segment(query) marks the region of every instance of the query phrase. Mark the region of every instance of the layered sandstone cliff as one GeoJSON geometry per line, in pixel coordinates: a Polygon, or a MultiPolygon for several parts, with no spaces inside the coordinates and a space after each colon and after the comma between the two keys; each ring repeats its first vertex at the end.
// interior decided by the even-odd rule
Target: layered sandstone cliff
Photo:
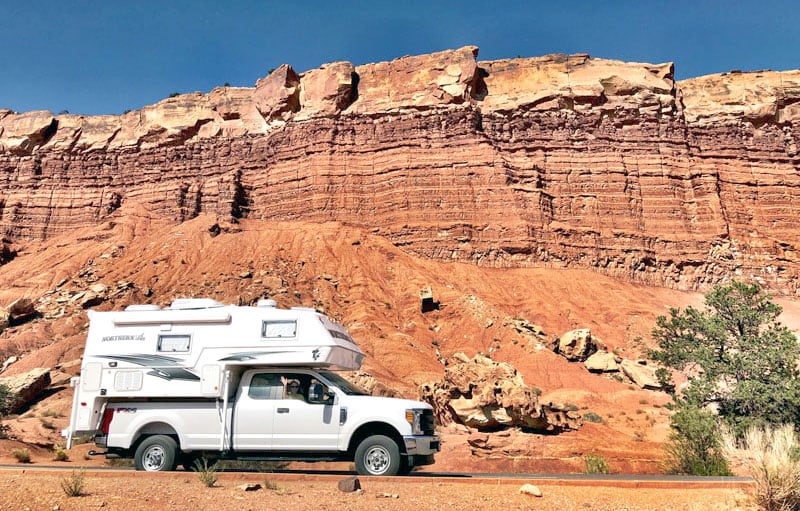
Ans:
{"type": "Polygon", "coordinates": [[[759,279],[777,291],[795,293],[800,285],[800,230],[794,228],[800,179],[800,71],[731,73],[675,82],[671,64],[650,65],[562,55],[486,62],[477,61],[477,48],[467,48],[361,66],[339,61],[301,74],[285,64],[250,88],[219,87],[208,94],[184,94],[120,116],[86,116],[0,110],[0,228],[6,237],[42,239],[75,227],[101,221],[127,202],[136,202],[179,222],[203,212],[234,218],[333,220],[369,227],[401,246],[420,255],[492,266],[586,267],[622,278],[678,288],[701,288],[729,275],[759,279]]]}

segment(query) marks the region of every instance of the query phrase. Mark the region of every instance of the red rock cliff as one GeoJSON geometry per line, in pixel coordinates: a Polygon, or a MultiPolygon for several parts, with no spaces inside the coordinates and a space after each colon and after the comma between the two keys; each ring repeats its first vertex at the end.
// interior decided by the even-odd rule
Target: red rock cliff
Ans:
{"type": "Polygon", "coordinates": [[[800,114],[800,71],[732,73],[674,82],[672,64],[650,65],[562,55],[484,62],[477,61],[477,48],[468,48],[362,66],[340,61],[300,74],[285,64],[251,88],[218,88],[207,94],[184,94],[120,116],[86,116],[0,110],[0,228],[6,237],[39,239],[105,218],[129,200],[181,222],[204,211],[226,217],[338,221],[370,227],[402,247],[424,256],[494,266],[589,267],[603,273],[650,284],[681,288],[702,288],[728,275],[758,279],[778,291],[794,294],[800,286],[798,211],[800,114]]]}

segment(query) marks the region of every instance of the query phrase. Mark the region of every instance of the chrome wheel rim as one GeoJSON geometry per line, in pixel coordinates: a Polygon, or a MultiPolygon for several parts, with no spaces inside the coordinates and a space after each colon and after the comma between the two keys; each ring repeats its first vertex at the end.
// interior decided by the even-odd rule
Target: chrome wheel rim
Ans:
{"type": "Polygon", "coordinates": [[[391,459],[388,450],[381,446],[373,446],[365,453],[365,464],[371,474],[378,475],[387,471],[389,467],[391,459]]]}
{"type": "Polygon", "coordinates": [[[148,448],[143,455],[142,465],[146,471],[160,471],[164,465],[166,453],[163,447],[158,445],[155,445],[148,448]]]}

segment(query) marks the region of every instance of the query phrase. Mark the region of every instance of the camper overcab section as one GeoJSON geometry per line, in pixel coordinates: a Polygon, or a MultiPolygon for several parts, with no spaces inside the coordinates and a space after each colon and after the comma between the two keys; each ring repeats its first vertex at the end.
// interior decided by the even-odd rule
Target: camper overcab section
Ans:
{"type": "Polygon", "coordinates": [[[263,300],[255,307],[225,305],[209,299],[182,299],[163,309],[153,305],[135,305],[116,312],[89,311],[90,323],[80,377],[73,378],[75,393],[69,428],[64,431],[69,448],[74,435],[93,435],[98,446],[107,448],[106,455],[135,457],[137,468],[148,470],[168,470],[202,456],[238,459],[338,459],[355,461],[359,472],[369,474],[403,473],[415,465],[431,464],[440,440],[434,433],[432,408],[425,403],[367,396],[335,372],[359,369],[364,355],[344,328],[311,308],[278,309],[273,300],[263,300]]]}

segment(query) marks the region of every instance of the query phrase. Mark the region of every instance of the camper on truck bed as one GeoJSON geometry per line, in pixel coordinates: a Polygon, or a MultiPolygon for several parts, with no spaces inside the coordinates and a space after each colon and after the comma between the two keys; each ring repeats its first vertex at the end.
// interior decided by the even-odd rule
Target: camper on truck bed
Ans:
{"type": "Polygon", "coordinates": [[[343,327],[311,308],[278,309],[272,300],[261,300],[256,307],[227,306],[210,299],[180,299],[164,309],[154,305],[131,305],[123,311],[89,311],[90,324],[80,376],[71,380],[75,391],[69,427],[63,431],[69,449],[74,436],[91,435],[107,457],[133,457],[138,470],[161,471],[190,466],[198,457],[253,460],[353,461],[359,474],[388,475],[407,473],[415,466],[432,464],[440,446],[430,405],[416,401],[371,396],[344,379],[338,372],[359,369],[364,355],[343,327]]]}

